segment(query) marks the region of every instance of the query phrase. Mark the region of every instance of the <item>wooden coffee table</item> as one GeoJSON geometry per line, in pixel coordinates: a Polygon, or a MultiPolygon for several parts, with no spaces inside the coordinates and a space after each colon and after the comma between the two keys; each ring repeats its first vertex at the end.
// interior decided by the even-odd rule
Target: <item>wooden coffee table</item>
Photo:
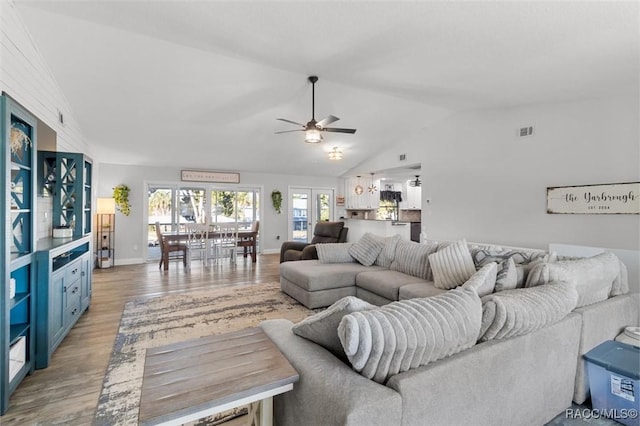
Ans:
{"type": "Polygon", "coordinates": [[[251,424],[271,425],[273,418],[272,397],[293,389],[293,383],[298,381],[299,375],[260,327],[172,344],[147,350],[144,372],[138,421],[141,425],[180,424],[251,403],[250,412],[251,424]]]}

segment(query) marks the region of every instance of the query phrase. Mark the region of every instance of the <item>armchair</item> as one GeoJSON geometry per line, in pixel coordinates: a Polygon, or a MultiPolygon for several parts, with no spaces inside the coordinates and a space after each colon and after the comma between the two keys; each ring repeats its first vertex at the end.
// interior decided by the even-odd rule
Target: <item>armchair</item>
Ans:
{"type": "Polygon", "coordinates": [[[322,243],[342,243],[346,242],[348,228],[344,227],[344,222],[318,222],[314,229],[314,234],[311,243],[292,241],[284,242],[281,247],[280,258],[280,263],[290,261],[318,259],[315,244],[322,243]]]}

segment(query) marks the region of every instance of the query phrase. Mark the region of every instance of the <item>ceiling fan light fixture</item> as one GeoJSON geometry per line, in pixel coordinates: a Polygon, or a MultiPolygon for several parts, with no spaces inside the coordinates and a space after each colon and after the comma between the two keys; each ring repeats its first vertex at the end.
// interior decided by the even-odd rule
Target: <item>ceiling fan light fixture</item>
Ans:
{"type": "Polygon", "coordinates": [[[322,136],[320,130],[316,129],[309,129],[305,131],[305,142],[308,143],[318,143],[322,142],[322,136]]]}
{"type": "Polygon", "coordinates": [[[333,147],[333,150],[329,152],[328,157],[331,160],[339,160],[343,159],[343,155],[342,151],[339,150],[338,147],[333,147]]]}

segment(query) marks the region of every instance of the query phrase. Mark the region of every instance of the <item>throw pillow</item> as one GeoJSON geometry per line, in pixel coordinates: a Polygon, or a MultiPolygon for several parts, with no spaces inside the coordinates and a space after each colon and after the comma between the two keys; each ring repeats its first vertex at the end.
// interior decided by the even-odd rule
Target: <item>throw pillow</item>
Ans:
{"type": "Polygon", "coordinates": [[[497,268],[496,263],[492,262],[483,267],[478,271],[462,285],[462,288],[468,288],[472,289],[481,297],[482,297],[493,292],[496,285],[497,268]]]}
{"type": "Polygon", "coordinates": [[[429,260],[429,255],[435,252],[437,248],[437,244],[422,244],[411,241],[400,240],[397,243],[395,251],[395,260],[390,264],[390,269],[427,280],[431,278],[431,271],[429,260]]]}
{"type": "Polygon", "coordinates": [[[374,263],[376,265],[381,266],[385,268],[390,268],[391,264],[395,260],[396,252],[396,248],[398,243],[401,239],[400,235],[397,234],[390,237],[381,238],[383,245],[382,249],[379,254],[374,263]]]}
{"type": "Polygon", "coordinates": [[[517,281],[518,275],[515,262],[513,258],[509,257],[498,264],[497,271],[497,275],[495,289],[496,292],[513,289],[517,288],[517,281]]]}
{"type": "Polygon", "coordinates": [[[372,266],[382,249],[383,244],[381,238],[369,233],[365,233],[362,237],[349,248],[349,254],[355,258],[360,263],[365,266],[372,266]]]}
{"type": "Polygon", "coordinates": [[[485,265],[490,262],[498,262],[498,270],[495,291],[502,291],[524,286],[524,282],[528,271],[527,267],[520,265],[526,265],[535,262],[549,259],[549,254],[542,251],[532,251],[513,249],[501,249],[493,247],[479,247],[469,249],[477,269],[485,265]]]}
{"type": "Polygon", "coordinates": [[[466,282],[476,271],[474,263],[465,240],[462,240],[451,244],[444,248],[428,256],[433,274],[434,282],[434,287],[442,289],[452,289],[466,282]]]}
{"type": "Polygon", "coordinates": [[[321,244],[315,244],[318,256],[319,263],[351,263],[356,261],[350,254],[349,249],[354,243],[323,243],[321,244]]]}
{"type": "Polygon", "coordinates": [[[380,308],[352,313],[343,317],[338,328],[338,335],[345,352],[355,371],[368,378],[383,384],[393,375],[457,353],[474,345],[479,335],[482,312],[480,297],[471,289],[457,289],[432,297],[405,300],[391,303],[380,308]]]}
{"type": "Polygon", "coordinates": [[[620,273],[620,263],[617,257],[608,251],[592,257],[575,260],[560,261],[553,263],[540,263],[535,265],[529,273],[525,287],[533,287],[555,281],[567,281],[575,284],[579,296],[577,307],[585,306],[605,300],[609,297],[614,282],[620,273]]]}
{"type": "Polygon", "coordinates": [[[563,318],[576,307],[578,299],[578,293],[574,284],[560,281],[532,288],[510,290],[488,295],[482,298],[483,310],[480,337],[481,341],[496,339],[502,339],[525,334],[555,323],[563,318]]]}
{"type": "Polygon", "coordinates": [[[628,272],[626,266],[623,262],[619,260],[620,271],[618,275],[614,281],[611,288],[610,297],[621,295],[629,292],[628,277],[628,272]]]}
{"type": "Polygon", "coordinates": [[[328,308],[321,312],[306,318],[292,327],[292,332],[297,335],[313,342],[325,348],[341,359],[345,360],[347,359],[339,339],[337,331],[339,323],[344,316],[350,313],[377,308],[376,306],[352,296],[347,296],[337,301],[328,308]]]}

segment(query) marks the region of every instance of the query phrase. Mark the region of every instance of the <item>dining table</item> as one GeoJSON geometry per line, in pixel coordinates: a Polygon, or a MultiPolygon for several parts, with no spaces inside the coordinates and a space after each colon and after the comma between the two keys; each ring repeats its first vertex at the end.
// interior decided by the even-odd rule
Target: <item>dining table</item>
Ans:
{"type": "MultiPolygon", "coordinates": [[[[242,231],[238,231],[237,238],[238,246],[244,248],[243,256],[246,258],[248,254],[248,248],[251,247],[251,253],[252,263],[257,262],[256,247],[257,232],[249,230],[242,231]]],[[[169,257],[169,251],[165,249],[168,245],[177,243],[188,240],[188,233],[175,231],[162,232],[163,245],[162,250],[163,269],[168,271],[169,257]]],[[[208,234],[208,240],[214,240],[219,238],[223,235],[217,231],[210,231],[208,234]]]]}

